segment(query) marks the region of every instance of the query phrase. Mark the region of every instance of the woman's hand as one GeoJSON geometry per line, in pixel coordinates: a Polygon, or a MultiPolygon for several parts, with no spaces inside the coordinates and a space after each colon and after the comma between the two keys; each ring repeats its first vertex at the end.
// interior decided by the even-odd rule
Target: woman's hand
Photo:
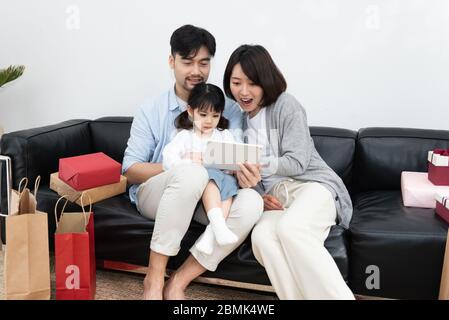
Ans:
{"type": "Polygon", "coordinates": [[[194,163],[201,164],[203,163],[203,159],[202,158],[203,154],[200,152],[187,152],[183,157],[183,159],[189,159],[194,163]]]}
{"type": "Polygon", "coordinates": [[[261,179],[260,170],[260,165],[258,164],[253,164],[246,163],[242,164],[239,164],[240,170],[241,171],[236,171],[236,177],[241,188],[250,188],[256,186],[261,179]]]}
{"type": "Polygon", "coordinates": [[[262,196],[264,203],[264,211],[277,210],[282,210],[284,209],[282,205],[277,198],[271,195],[267,194],[266,194],[262,196]]]}

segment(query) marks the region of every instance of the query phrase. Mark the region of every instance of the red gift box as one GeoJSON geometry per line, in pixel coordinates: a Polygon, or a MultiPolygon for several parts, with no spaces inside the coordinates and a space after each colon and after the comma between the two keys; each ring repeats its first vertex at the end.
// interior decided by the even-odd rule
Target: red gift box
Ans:
{"type": "Polygon", "coordinates": [[[59,178],[76,190],[80,191],[105,185],[116,183],[120,182],[121,168],[121,164],[117,162],[100,151],[99,153],[89,154],[67,158],[63,158],[59,160],[59,178]]]}
{"type": "Polygon", "coordinates": [[[429,163],[428,170],[428,179],[435,185],[442,185],[449,186],[449,150],[437,149],[429,151],[428,158],[429,163]]]}
{"type": "Polygon", "coordinates": [[[435,210],[437,214],[447,222],[449,222],[449,196],[447,195],[437,194],[436,197],[436,208],[435,210]]]}
{"type": "Polygon", "coordinates": [[[94,229],[94,219],[92,210],[80,212],[75,213],[71,212],[67,213],[62,212],[61,217],[58,222],[55,207],[55,215],[57,226],[55,237],[55,264],[56,286],[56,300],[91,300],[95,299],[96,287],[96,267],[95,252],[94,229]]]}

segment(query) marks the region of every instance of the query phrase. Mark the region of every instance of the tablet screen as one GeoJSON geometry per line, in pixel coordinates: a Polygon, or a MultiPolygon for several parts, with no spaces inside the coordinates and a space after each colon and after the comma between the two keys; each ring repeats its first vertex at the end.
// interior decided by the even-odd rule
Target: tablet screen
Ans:
{"type": "Polygon", "coordinates": [[[208,142],[204,159],[204,165],[208,167],[226,170],[240,170],[238,164],[246,162],[256,164],[260,162],[263,146],[259,145],[236,143],[232,143],[212,140],[208,142]]]}

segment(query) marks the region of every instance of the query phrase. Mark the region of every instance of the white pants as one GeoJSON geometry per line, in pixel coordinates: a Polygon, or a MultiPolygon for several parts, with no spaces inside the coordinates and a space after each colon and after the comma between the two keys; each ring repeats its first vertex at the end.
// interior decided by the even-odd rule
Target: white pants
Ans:
{"type": "Polygon", "coordinates": [[[336,220],[336,208],[331,192],[319,183],[288,180],[279,183],[273,187],[272,195],[285,202],[283,211],[265,211],[252,233],[252,241],[253,251],[257,260],[264,266],[271,282],[279,298],[284,299],[354,299],[353,294],[346,284],[335,262],[332,257],[324,246],[324,242],[336,220]]]}
{"type": "MultiPolygon", "coordinates": [[[[197,207],[197,203],[201,200],[202,193],[209,180],[208,173],[203,166],[195,164],[186,164],[171,169],[151,178],[141,185],[137,192],[137,209],[144,216],[155,221],[150,247],[152,251],[168,256],[176,256],[180,249],[181,241],[186,233],[193,217],[194,220],[204,225],[210,223],[201,205],[197,207]]],[[[260,217],[263,210],[263,200],[257,192],[251,189],[240,189],[234,199],[226,223],[239,240],[235,244],[220,246],[215,242],[213,253],[209,255],[199,252],[194,245],[189,251],[202,266],[210,271],[215,271],[219,263],[245,240],[253,227],[260,217]]]]}

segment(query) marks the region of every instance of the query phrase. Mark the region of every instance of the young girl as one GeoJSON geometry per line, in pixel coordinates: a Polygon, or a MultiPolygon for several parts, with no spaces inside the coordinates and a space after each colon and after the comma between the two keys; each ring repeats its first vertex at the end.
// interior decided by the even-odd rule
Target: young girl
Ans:
{"type": "MultiPolygon", "coordinates": [[[[229,142],[234,142],[234,138],[228,130],[228,120],[222,116],[225,104],[224,94],[220,88],[211,84],[197,84],[189,96],[187,110],[180,114],[175,120],[175,127],[180,130],[172,140],[163,150],[163,170],[168,170],[176,166],[186,163],[195,163],[202,164],[202,158],[209,140],[229,142]]],[[[232,201],[232,197],[237,194],[238,186],[236,178],[220,170],[210,168],[207,169],[210,179],[202,195],[202,200],[205,211],[210,222],[196,246],[198,250],[206,254],[212,254],[215,239],[219,245],[225,245],[237,242],[238,238],[227,226],[225,220],[228,216],[232,201]]]]}

